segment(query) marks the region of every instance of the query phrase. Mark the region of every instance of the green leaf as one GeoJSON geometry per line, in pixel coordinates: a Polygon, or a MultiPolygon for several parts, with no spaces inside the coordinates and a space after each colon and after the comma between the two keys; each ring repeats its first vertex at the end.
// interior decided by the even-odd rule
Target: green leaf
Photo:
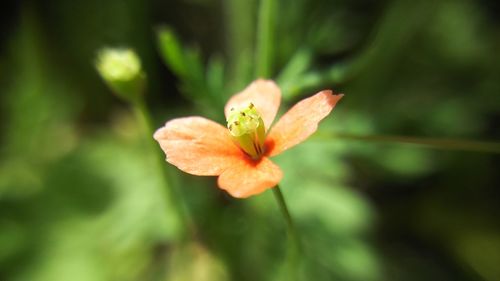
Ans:
{"type": "Polygon", "coordinates": [[[206,77],[207,85],[209,89],[211,97],[219,102],[223,106],[225,102],[224,80],[225,76],[224,67],[224,63],[222,59],[218,56],[212,56],[208,63],[206,77]]]}
{"type": "Polygon", "coordinates": [[[186,57],[183,51],[183,48],[178,38],[171,28],[167,27],[162,27],[158,29],[157,33],[159,49],[161,55],[164,61],[175,74],[180,77],[185,77],[188,75],[188,71],[186,61],[186,57]]]}

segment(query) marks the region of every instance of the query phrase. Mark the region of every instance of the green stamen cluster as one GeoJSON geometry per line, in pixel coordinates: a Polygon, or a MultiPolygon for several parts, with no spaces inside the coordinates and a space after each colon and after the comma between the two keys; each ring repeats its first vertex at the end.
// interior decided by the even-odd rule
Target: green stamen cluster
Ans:
{"type": "Polygon", "coordinates": [[[239,147],[254,159],[258,159],[264,152],[265,130],[265,126],[260,114],[251,102],[247,107],[239,110],[232,108],[227,119],[227,126],[234,141],[239,147]]]}

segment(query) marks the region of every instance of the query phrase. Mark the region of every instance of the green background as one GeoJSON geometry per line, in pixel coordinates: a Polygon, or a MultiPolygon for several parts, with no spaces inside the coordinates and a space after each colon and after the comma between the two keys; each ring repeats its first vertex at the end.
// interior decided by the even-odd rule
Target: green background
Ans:
{"type": "Polygon", "coordinates": [[[286,175],[280,184],[303,243],[296,279],[361,281],[382,280],[500,280],[500,161],[499,154],[500,130],[500,5],[495,0],[389,0],[310,0],[276,1],[268,23],[258,27],[259,2],[255,0],[150,0],[85,0],[2,1],[0,16],[0,280],[215,280],[286,280],[286,227],[270,191],[244,200],[234,199],[217,188],[215,178],[189,176],[166,164],[157,166],[158,149],[149,145],[151,140],[130,105],[113,95],[98,76],[93,63],[101,47],[133,47],[139,54],[149,81],[145,98],[156,129],[172,118],[199,115],[224,123],[223,107],[226,100],[254,80],[258,62],[256,46],[263,36],[269,52],[269,76],[277,81],[283,92],[282,113],[297,101],[325,88],[346,94],[312,139],[274,159],[286,175]],[[187,238],[170,202],[182,202],[196,228],[196,236],[187,238]],[[166,198],[160,169],[167,169],[169,186],[179,191],[176,198],[166,198]],[[410,145],[402,136],[415,137],[431,146],[410,145]]]}

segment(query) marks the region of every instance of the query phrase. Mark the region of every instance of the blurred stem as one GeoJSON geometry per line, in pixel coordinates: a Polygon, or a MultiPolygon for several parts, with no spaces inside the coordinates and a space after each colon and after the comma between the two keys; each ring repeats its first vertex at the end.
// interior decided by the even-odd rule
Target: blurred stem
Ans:
{"type": "Polygon", "coordinates": [[[229,93],[238,91],[245,86],[249,80],[253,78],[255,64],[253,60],[255,39],[254,34],[255,30],[253,13],[247,11],[253,11],[256,7],[258,3],[255,1],[224,1],[225,26],[228,40],[226,41],[228,53],[228,60],[229,64],[227,74],[227,90],[229,93]]]}
{"type": "Polygon", "coordinates": [[[391,143],[410,144],[423,146],[438,149],[455,150],[479,152],[494,153],[500,153],[500,143],[492,142],[455,139],[435,138],[407,137],[409,136],[371,135],[361,135],[337,133],[318,132],[315,136],[316,139],[326,139],[331,140],[331,139],[354,140],[370,142],[391,143]]]}
{"type": "Polygon", "coordinates": [[[192,223],[187,215],[187,211],[185,207],[178,191],[173,186],[169,184],[169,178],[164,157],[163,158],[164,153],[160,151],[159,147],[155,142],[153,138],[154,130],[152,119],[150,113],[142,99],[134,104],[134,111],[136,116],[141,123],[145,131],[146,140],[148,144],[154,152],[155,162],[161,172],[164,188],[162,188],[163,196],[168,204],[170,204],[175,212],[181,226],[181,241],[187,238],[187,234],[195,234],[194,224],[192,223]]]}
{"type": "Polygon", "coordinates": [[[299,237],[296,228],[289,211],[285,200],[283,195],[280,189],[279,185],[278,185],[272,189],[275,198],[277,202],[284,219],[286,221],[288,237],[290,242],[292,246],[290,250],[289,261],[290,261],[288,273],[292,274],[292,278],[288,278],[287,280],[291,280],[296,279],[294,272],[296,272],[297,268],[298,257],[301,250],[301,246],[299,237]]]}
{"type": "Polygon", "coordinates": [[[274,45],[272,41],[274,34],[275,17],[277,1],[275,0],[261,0],[260,3],[258,17],[257,39],[256,54],[256,59],[257,63],[255,71],[256,77],[265,78],[269,78],[272,74],[272,64],[274,52],[274,45]]]}
{"type": "MultiPolygon", "coordinates": [[[[258,19],[257,35],[256,58],[257,65],[255,71],[255,76],[259,78],[270,78],[272,74],[272,68],[274,48],[273,40],[275,23],[275,17],[277,9],[277,0],[260,0],[258,19]]],[[[289,253],[289,267],[287,271],[290,275],[286,280],[292,280],[296,279],[297,274],[295,274],[297,267],[298,255],[300,251],[300,241],[293,221],[282,193],[278,184],[272,190],[281,212],[286,222],[289,241],[292,246],[289,253]]]]}

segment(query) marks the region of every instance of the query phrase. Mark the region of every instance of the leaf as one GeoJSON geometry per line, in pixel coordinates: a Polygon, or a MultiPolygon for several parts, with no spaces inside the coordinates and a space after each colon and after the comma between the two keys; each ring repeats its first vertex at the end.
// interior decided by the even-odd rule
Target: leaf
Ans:
{"type": "Polygon", "coordinates": [[[186,57],[184,53],[183,48],[178,38],[172,30],[171,28],[165,26],[158,29],[157,34],[159,50],[162,57],[164,61],[175,74],[180,77],[186,77],[188,73],[186,61],[186,57]]]}

